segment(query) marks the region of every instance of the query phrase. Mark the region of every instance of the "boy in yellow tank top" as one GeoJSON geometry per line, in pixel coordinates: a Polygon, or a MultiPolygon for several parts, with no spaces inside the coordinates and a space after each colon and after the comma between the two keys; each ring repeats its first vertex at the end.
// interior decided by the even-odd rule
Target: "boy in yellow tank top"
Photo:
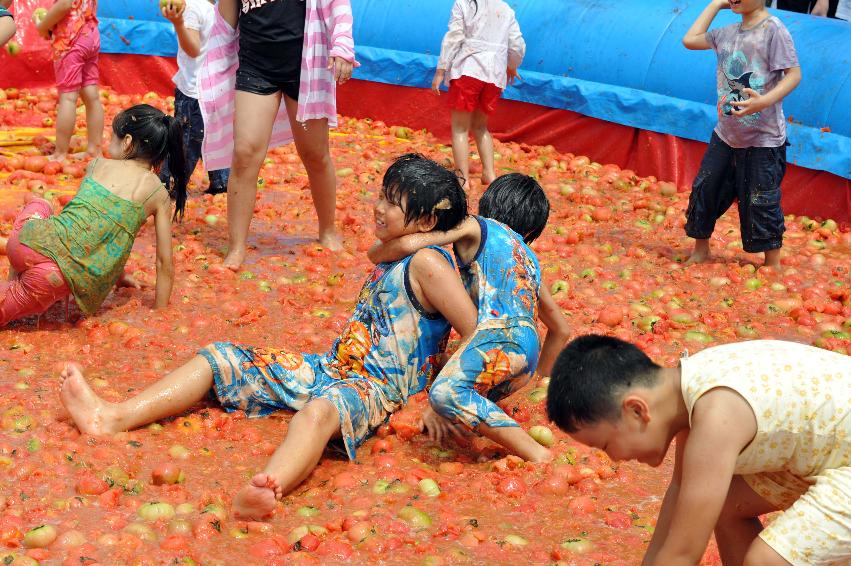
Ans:
{"type": "Polygon", "coordinates": [[[679,368],[660,368],[634,345],[610,337],[589,335],[574,340],[561,353],[553,369],[547,405],[549,418],[578,441],[605,451],[613,460],[637,460],[655,467],[662,463],[672,440],[677,439],[674,471],[643,565],[697,565],[713,531],[724,565],[851,565],[851,357],[792,342],[760,340],[713,347],[681,360],[679,368]],[[762,525],[759,516],[776,511],[782,512],[762,525]]]}

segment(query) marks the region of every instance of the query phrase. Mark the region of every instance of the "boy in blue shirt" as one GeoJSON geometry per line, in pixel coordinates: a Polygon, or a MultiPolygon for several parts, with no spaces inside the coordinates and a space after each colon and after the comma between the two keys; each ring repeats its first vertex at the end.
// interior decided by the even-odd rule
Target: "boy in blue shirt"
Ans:
{"type": "Polygon", "coordinates": [[[710,256],[709,240],[718,218],[738,199],[742,242],[745,252],[765,254],[765,266],[779,267],[782,236],[785,230],[780,187],[786,168],[786,129],[782,101],[801,81],[801,72],[792,38],[784,25],[765,8],[765,0],[712,0],[682,39],[686,48],[696,50],[713,49],[717,55],[718,122],[694,182],[687,212],[686,234],[696,240],[690,263],[706,261],[710,256]],[[721,9],[731,9],[742,17],[742,22],[706,31],[721,9]]]}

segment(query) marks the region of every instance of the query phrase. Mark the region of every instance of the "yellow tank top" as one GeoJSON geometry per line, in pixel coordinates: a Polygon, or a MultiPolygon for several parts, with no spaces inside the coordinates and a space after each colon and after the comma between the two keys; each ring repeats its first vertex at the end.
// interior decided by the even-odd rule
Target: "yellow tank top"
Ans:
{"type": "Polygon", "coordinates": [[[804,478],[818,475],[826,470],[851,465],[851,357],[806,345],[782,341],[760,340],[730,344],[709,348],[682,360],[681,388],[690,419],[695,403],[705,392],[718,387],[726,387],[735,391],[749,403],[756,417],[758,433],[737,459],[735,473],[739,475],[785,471],[804,478]]]}

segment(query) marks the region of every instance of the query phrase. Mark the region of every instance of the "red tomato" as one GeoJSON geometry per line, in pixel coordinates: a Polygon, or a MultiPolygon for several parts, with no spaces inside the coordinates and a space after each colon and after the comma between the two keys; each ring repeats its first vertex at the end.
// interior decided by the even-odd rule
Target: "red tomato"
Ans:
{"type": "Polygon", "coordinates": [[[518,477],[511,476],[501,479],[495,488],[498,492],[513,498],[519,498],[524,497],[527,491],[527,487],[524,481],[518,477]]]}

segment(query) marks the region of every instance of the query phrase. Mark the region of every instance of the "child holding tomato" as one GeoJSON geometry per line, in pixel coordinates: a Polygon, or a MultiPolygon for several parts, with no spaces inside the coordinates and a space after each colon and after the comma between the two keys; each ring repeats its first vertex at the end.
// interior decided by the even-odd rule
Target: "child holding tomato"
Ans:
{"type": "Polygon", "coordinates": [[[558,356],[549,385],[547,408],[549,418],[578,441],[604,451],[614,460],[636,460],[657,467],[664,461],[672,439],[677,438],[673,475],[643,565],[662,566],[698,563],[713,532],[724,564],[816,566],[851,563],[851,357],[810,346],[788,342],[762,340],[714,346],[682,359],[678,368],[661,368],[633,344],[611,337],[589,335],[577,338],[558,356]],[[759,516],[779,511],[764,528],[759,516]]]}
{"type": "MultiPolygon", "coordinates": [[[[161,11],[164,17],[172,23],[178,40],[178,51],[177,56],[178,72],[172,77],[175,84],[174,113],[183,126],[186,160],[186,179],[190,178],[201,156],[201,148],[205,132],[204,123],[198,100],[198,77],[202,58],[207,46],[215,18],[214,0],[161,0],[161,11]]],[[[219,194],[227,191],[229,168],[208,171],[209,187],[205,192],[209,194],[219,194]]],[[[170,176],[168,159],[161,169],[161,178],[165,184],[170,176]]]]}
{"type": "Polygon", "coordinates": [[[8,8],[11,4],[11,0],[0,0],[0,47],[4,46],[16,33],[16,28],[13,16],[9,11],[8,8]]]}
{"type": "Polygon", "coordinates": [[[180,125],[175,119],[148,105],[138,105],[120,112],[113,121],[113,134],[109,148],[112,159],[94,159],[78,192],[59,214],[54,214],[50,203],[40,198],[32,198],[16,218],[5,250],[11,267],[11,281],[0,284],[0,328],[11,321],[45,312],[55,303],[72,295],[84,314],[94,314],[116,284],[137,287],[141,285],[123,272],[137,233],[151,216],[155,222],[157,247],[157,278],[155,308],[165,307],[168,303],[173,283],[171,224],[173,218],[182,216],[186,200],[186,179],[178,171],[170,195],[154,173],[167,154],[173,163],[183,163],[182,134],[180,125]],[[176,199],[176,209],[172,215],[172,198],[176,199]]]}
{"type": "MultiPolygon", "coordinates": [[[[135,397],[121,403],[106,403],[91,390],[77,367],[69,366],[62,373],[61,400],[82,432],[98,436],[135,428],[186,410],[207,396],[211,388],[226,411],[243,410],[251,417],[263,416],[282,409],[297,410],[290,423],[287,436],[263,470],[234,497],[233,510],[237,517],[263,519],[274,513],[276,499],[293,490],[311,473],[329,441],[340,438],[350,459],[355,459],[357,447],[412,395],[424,389],[433,374],[434,362],[452,326],[467,338],[475,326],[475,311],[446,252],[433,248],[421,250],[403,260],[377,265],[363,285],[355,310],[341,335],[326,354],[296,354],[273,348],[257,348],[226,343],[210,344],[193,359],[135,397]]],[[[374,208],[376,236],[384,242],[408,234],[454,228],[467,214],[466,196],[455,174],[418,154],[401,156],[387,171],[374,208]]]]}
{"type": "Polygon", "coordinates": [[[743,247],[749,253],[764,253],[766,266],[779,267],[783,235],[785,229],[781,201],[781,184],[786,168],[786,126],[781,101],[796,88],[801,79],[801,71],[792,37],[780,20],[769,13],[763,0],[712,0],[682,39],[685,48],[696,50],[713,49],[717,55],[718,120],[693,185],[686,216],[685,233],[696,241],[688,263],[705,262],[710,256],[710,240],[716,222],[737,199],[743,247]],[[731,9],[742,18],[742,22],[706,31],[721,9],[731,9]]]}
{"type": "Polygon", "coordinates": [[[449,85],[449,105],[451,109],[452,143],[455,166],[469,183],[469,135],[472,128],[483,169],[482,184],[488,184],[495,179],[493,141],[487,126],[488,119],[507,84],[519,78],[517,71],[525,54],[525,43],[513,10],[502,0],[456,0],[451,13],[448,30],[443,39],[438,66],[432,82],[432,90],[439,95],[441,83],[449,85]]]}
{"type": "Polygon", "coordinates": [[[82,98],[86,111],[87,145],[85,153],[79,157],[98,157],[101,153],[104,124],[104,111],[100,99],[98,84],[99,80],[98,61],[100,42],[97,15],[97,0],[57,0],[44,16],[37,22],[36,29],[42,37],[49,40],[52,45],[57,88],[59,95],[56,124],[56,149],[50,160],[62,161],[66,159],[75,125],[77,100],[82,98]]]}
{"type": "MultiPolygon", "coordinates": [[[[430,408],[451,423],[459,423],[504,446],[530,462],[550,460],[550,451],[538,443],[495,403],[527,384],[536,370],[548,376],[557,354],[568,338],[569,330],[567,323],[547,289],[541,286],[540,268],[535,253],[527,246],[540,235],[547,223],[550,206],[542,187],[531,177],[516,172],[498,178],[487,188],[479,203],[479,216],[471,216],[452,230],[408,235],[392,241],[376,243],[368,254],[373,262],[390,261],[410,254],[426,246],[453,244],[465,288],[478,306],[477,325],[474,335],[460,346],[441,371],[429,390],[430,408]],[[539,316],[548,329],[542,349],[538,337],[537,320],[539,316]]],[[[441,439],[445,430],[432,430],[432,436],[441,439]]]]}

